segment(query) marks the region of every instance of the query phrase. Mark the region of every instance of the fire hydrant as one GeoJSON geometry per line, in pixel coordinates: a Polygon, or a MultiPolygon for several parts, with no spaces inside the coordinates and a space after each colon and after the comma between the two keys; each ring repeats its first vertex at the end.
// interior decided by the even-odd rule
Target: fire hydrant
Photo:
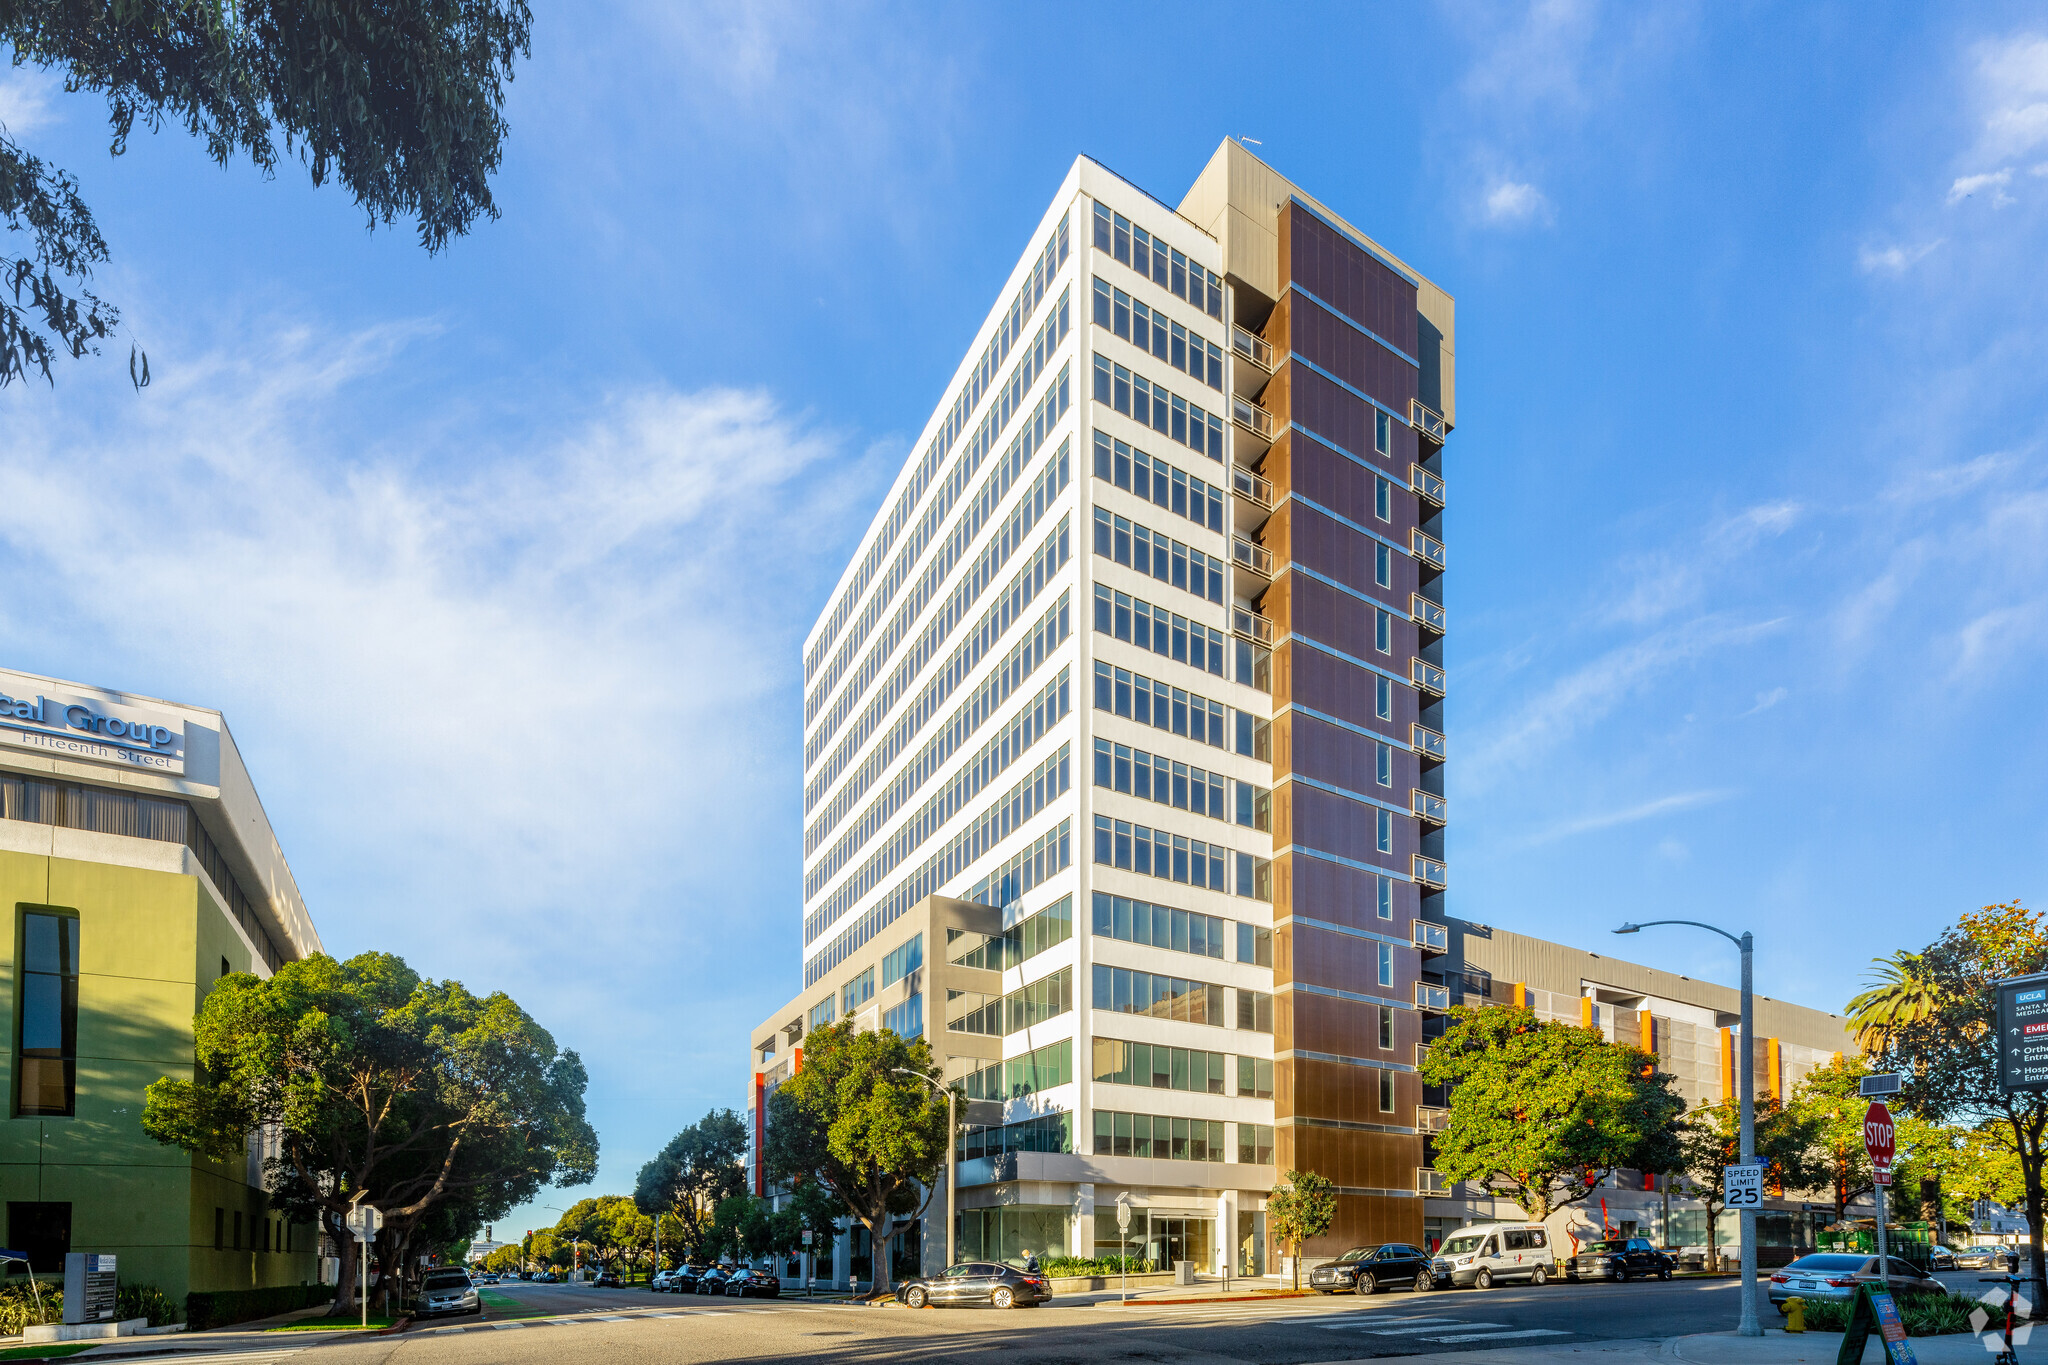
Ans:
{"type": "Polygon", "coordinates": [[[1792,1297],[1785,1300],[1785,1331],[1789,1333],[1802,1333],[1806,1330],[1804,1319],[1805,1302],[1802,1298],[1792,1297]]]}

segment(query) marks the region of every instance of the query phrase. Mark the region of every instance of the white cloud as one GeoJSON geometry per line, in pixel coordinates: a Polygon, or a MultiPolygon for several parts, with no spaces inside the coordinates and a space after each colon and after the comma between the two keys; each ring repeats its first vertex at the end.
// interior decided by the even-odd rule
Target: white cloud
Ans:
{"type": "Polygon", "coordinates": [[[1929,255],[1944,243],[1942,238],[1916,246],[1893,245],[1885,247],[1865,246],[1860,250],[1858,261],[1860,268],[1867,273],[1900,274],[1929,255]]]}
{"type": "Polygon", "coordinates": [[[0,76],[0,126],[9,136],[18,139],[55,121],[50,108],[52,98],[62,87],[57,78],[31,68],[17,68],[6,76],[0,76]]]}
{"type": "Polygon", "coordinates": [[[1758,714],[1775,706],[1789,694],[1787,688],[1781,686],[1756,695],[1755,705],[1739,714],[1743,717],[1758,714]]]}
{"type": "Polygon", "coordinates": [[[1991,197],[1994,206],[2002,206],[2013,202],[2010,196],[2005,193],[2005,187],[2011,183],[2011,173],[2009,169],[1975,174],[1955,178],[1947,195],[1947,202],[1952,205],[1971,197],[1986,189],[1994,191],[1991,197]]]}
{"type": "Polygon", "coordinates": [[[1634,823],[1727,800],[1739,794],[1730,788],[1678,793],[1619,809],[1588,814],[1548,826],[1527,836],[1519,842],[1518,847],[1532,848],[1576,836],[1634,823]]]}
{"type": "Polygon", "coordinates": [[[1986,43],[1979,48],[1979,90],[1986,107],[1984,151],[1998,159],[2020,156],[2048,142],[2048,36],[2024,33],[2000,42],[1986,43]]]}
{"type": "Polygon", "coordinates": [[[1528,183],[1502,180],[1486,194],[1485,209],[1488,220],[1497,223],[1519,224],[1536,220],[1548,222],[1552,214],[1549,202],[1539,189],[1528,183]]]}

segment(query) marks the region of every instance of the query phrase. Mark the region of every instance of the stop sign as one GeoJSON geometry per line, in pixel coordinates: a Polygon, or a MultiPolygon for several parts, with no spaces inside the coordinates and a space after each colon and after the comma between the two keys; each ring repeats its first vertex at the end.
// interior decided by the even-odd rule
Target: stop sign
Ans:
{"type": "Polygon", "coordinates": [[[1874,1168],[1885,1171],[1891,1165],[1895,1152],[1895,1139],[1893,1118],[1887,1106],[1880,1100],[1869,1105],[1864,1126],[1864,1143],[1874,1168]]]}

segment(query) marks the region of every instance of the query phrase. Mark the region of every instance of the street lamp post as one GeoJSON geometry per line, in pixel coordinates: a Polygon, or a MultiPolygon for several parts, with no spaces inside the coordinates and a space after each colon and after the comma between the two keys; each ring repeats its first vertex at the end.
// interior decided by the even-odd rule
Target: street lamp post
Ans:
{"type": "Polygon", "coordinates": [[[915,1078],[946,1098],[948,1116],[946,1188],[946,1265],[949,1269],[955,1262],[955,1198],[957,1167],[957,1143],[956,1093],[950,1086],[940,1086],[923,1073],[904,1068],[897,1068],[895,1074],[915,1078]]]}
{"type": "MultiPolygon", "coordinates": [[[[1747,1166],[1755,1163],[1754,1114],[1753,937],[1748,931],[1738,937],[1709,924],[1684,919],[1624,924],[1612,932],[1625,934],[1660,925],[1680,925],[1706,929],[1734,942],[1740,950],[1740,1021],[1742,1040],[1739,1070],[1740,1163],[1747,1166]]],[[[1738,1334],[1747,1337],[1763,1336],[1754,1298],[1757,1263],[1756,1216],[1754,1208],[1739,1210],[1741,1303],[1738,1334]]],[[[1715,1232],[1709,1227],[1710,1249],[1715,1232]]]]}

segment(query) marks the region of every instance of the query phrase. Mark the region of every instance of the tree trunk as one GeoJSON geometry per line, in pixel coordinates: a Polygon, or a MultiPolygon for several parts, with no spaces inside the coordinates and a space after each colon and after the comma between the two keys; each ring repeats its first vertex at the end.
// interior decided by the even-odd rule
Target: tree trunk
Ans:
{"type": "Polygon", "coordinates": [[[336,1295],[328,1316],[337,1318],[355,1314],[355,1308],[352,1301],[358,1280],[359,1251],[356,1238],[342,1223],[323,1210],[320,1217],[321,1223],[334,1242],[339,1260],[336,1295]]]}

